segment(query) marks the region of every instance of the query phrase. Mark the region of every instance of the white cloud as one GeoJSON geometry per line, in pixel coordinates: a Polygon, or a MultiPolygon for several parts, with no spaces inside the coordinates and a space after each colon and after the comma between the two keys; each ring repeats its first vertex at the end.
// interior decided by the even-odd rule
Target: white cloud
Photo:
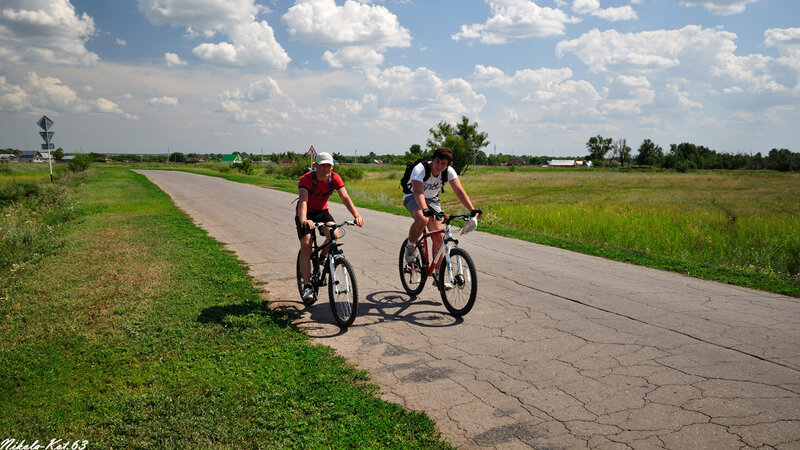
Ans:
{"type": "Polygon", "coordinates": [[[573,12],[580,14],[587,14],[600,9],[600,5],[599,0],[574,0],[572,7],[573,12]]]}
{"type": "Polygon", "coordinates": [[[336,49],[334,52],[326,51],[322,58],[333,67],[353,66],[357,67],[378,65],[383,62],[382,53],[391,48],[410,46],[411,36],[408,30],[400,25],[396,16],[383,6],[363,4],[352,0],[346,0],[342,6],[337,6],[334,0],[297,0],[295,5],[290,8],[282,17],[292,38],[309,44],[336,49]]]}
{"type": "Polygon", "coordinates": [[[688,6],[701,6],[711,13],[717,15],[729,15],[743,12],[748,4],[757,2],[759,0],[681,0],[681,4],[688,6]]]}
{"type": "Polygon", "coordinates": [[[0,59],[14,63],[36,63],[93,66],[98,62],[99,57],[85,48],[86,41],[96,33],[93,19],[85,13],[78,16],[73,5],[67,0],[4,0],[0,15],[0,59]]]}
{"type": "Polygon", "coordinates": [[[138,9],[148,20],[152,25],[168,25],[176,27],[185,27],[198,30],[205,35],[209,36],[230,26],[254,21],[259,9],[252,0],[138,0],[138,9]]]}
{"type": "Polygon", "coordinates": [[[560,111],[566,113],[582,114],[595,108],[596,104],[601,100],[601,96],[590,83],[584,80],[572,80],[573,73],[571,69],[567,68],[556,69],[542,68],[534,70],[526,69],[515,72],[512,76],[508,76],[499,68],[477,65],[473,73],[474,77],[484,86],[498,88],[516,99],[533,104],[540,110],[560,111]]]}
{"type": "Polygon", "coordinates": [[[118,38],[117,37],[116,42],[119,46],[126,46],[127,44],[127,43],[124,39],[118,38]]]}
{"type": "Polygon", "coordinates": [[[222,42],[215,44],[207,43],[201,44],[193,49],[193,53],[199,58],[214,64],[225,66],[244,67],[268,67],[280,69],[285,69],[291,60],[286,52],[275,39],[273,30],[266,21],[238,24],[227,30],[231,42],[222,42]]]}
{"type": "Polygon", "coordinates": [[[187,65],[188,63],[184,61],[175,53],[167,52],[164,56],[165,61],[168,67],[172,67],[183,66],[187,65]]]}
{"type": "Polygon", "coordinates": [[[226,35],[228,39],[215,43],[202,43],[193,48],[193,54],[199,58],[212,64],[231,67],[270,68],[285,69],[291,59],[275,38],[272,27],[265,21],[257,21],[256,17],[263,7],[255,4],[253,0],[138,0],[138,8],[152,24],[186,27],[189,38],[210,38],[218,34],[226,35]]]}
{"type": "Polygon", "coordinates": [[[634,20],[638,19],[638,16],[631,6],[619,7],[600,9],[592,12],[592,15],[614,22],[617,21],[630,20],[634,20]]]}
{"type": "Polygon", "coordinates": [[[777,63],[774,59],[757,54],[742,56],[734,55],[736,35],[716,28],[703,29],[699,26],[687,26],[677,30],[661,30],[636,33],[622,34],[614,30],[602,31],[595,29],[575,39],[558,43],[556,47],[557,56],[561,57],[567,52],[575,53],[589,68],[590,72],[656,76],[663,79],[682,78],[697,83],[713,83],[724,88],[726,84],[744,84],[751,92],[777,92],[787,90],[795,85],[787,85],[775,71],[777,63]]]}
{"type": "Polygon", "coordinates": [[[248,87],[244,89],[237,88],[223,91],[220,97],[220,106],[218,111],[224,113],[229,122],[238,123],[256,123],[264,117],[280,117],[288,119],[288,114],[295,113],[297,108],[293,100],[284,94],[276,80],[271,77],[266,78],[250,83],[248,87]]]}
{"type": "Polygon", "coordinates": [[[509,40],[558,35],[564,34],[567,23],[578,23],[579,19],[571,18],[561,10],[547,7],[540,7],[535,2],[528,0],[487,0],[493,15],[483,24],[462,25],[460,32],[451,36],[453,40],[470,39],[478,39],[485,44],[500,44],[508,42],[509,40]]]}
{"type": "Polygon", "coordinates": [[[161,97],[153,97],[146,101],[146,105],[157,107],[173,107],[178,106],[178,99],[175,97],[163,96],[161,97]]]}
{"type": "MultiPolygon", "coordinates": [[[[52,77],[40,77],[34,72],[28,72],[22,85],[8,84],[6,77],[0,77],[0,110],[33,113],[43,110],[77,113],[90,113],[113,114],[129,119],[135,120],[139,118],[125,112],[115,103],[102,97],[94,99],[83,99],[70,87],[62,83],[60,79],[52,77]]],[[[90,93],[94,90],[84,87],[82,91],[90,93]]]]}

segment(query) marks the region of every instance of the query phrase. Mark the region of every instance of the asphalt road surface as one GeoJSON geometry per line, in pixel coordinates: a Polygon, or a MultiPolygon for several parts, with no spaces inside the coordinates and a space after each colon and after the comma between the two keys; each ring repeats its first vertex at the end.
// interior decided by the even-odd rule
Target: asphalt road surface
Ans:
{"type": "MultiPolygon", "coordinates": [[[[314,340],[331,347],[354,364],[369,371],[384,399],[430,414],[447,441],[461,448],[668,448],[673,449],[800,448],[800,303],[798,299],[702,280],[477,232],[459,239],[478,268],[478,298],[472,311],[461,320],[448,315],[435,288],[429,286],[413,301],[403,292],[398,275],[399,250],[412,219],[368,210],[360,211],[366,222],[363,228],[350,227],[341,242],[356,272],[361,301],[355,323],[344,332],[334,324],[326,294],[309,309],[300,302],[295,281],[295,261],[298,245],[293,219],[295,195],[183,172],[140,171],[167,193],[198,224],[249,264],[253,276],[265,281],[276,308],[289,312],[314,340]]],[[[351,218],[343,206],[332,203],[331,210],[337,221],[351,218]]]]}

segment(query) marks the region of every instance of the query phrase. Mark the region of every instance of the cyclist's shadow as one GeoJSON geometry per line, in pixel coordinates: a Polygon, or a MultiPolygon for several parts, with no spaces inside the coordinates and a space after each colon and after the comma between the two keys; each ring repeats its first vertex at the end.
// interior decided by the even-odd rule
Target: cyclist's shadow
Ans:
{"type": "Polygon", "coordinates": [[[445,327],[457,325],[463,323],[463,318],[450,315],[440,301],[433,300],[410,296],[405,291],[378,291],[366,295],[364,303],[360,301],[358,315],[354,326],[358,325],[359,319],[362,319],[362,323],[367,322],[403,321],[421,327],[445,327]]]}

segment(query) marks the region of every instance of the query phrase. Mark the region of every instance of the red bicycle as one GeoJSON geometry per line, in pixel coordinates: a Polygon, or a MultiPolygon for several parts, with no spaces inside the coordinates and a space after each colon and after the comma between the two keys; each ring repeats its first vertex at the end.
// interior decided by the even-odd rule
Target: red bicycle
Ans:
{"type": "Polygon", "coordinates": [[[443,229],[432,231],[425,231],[417,241],[414,248],[415,256],[413,262],[406,262],[405,250],[408,239],[405,239],[401,247],[399,259],[399,269],[401,281],[404,289],[410,296],[417,296],[423,289],[428,277],[434,277],[444,305],[451,314],[457,317],[467,314],[473,307],[477,292],[477,273],[472,259],[466,251],[459,247],[458,240],[454,238],[451,232],[451,222],[456,220],[465,222],[460,234],[465,234],[473,230],[477,224],[476,216],[481,214],[481,210],[473,210],[470,214],[454,215],[437,212],[430,213],[445,225],[443,229]],[[445,237],[434,258],[429,257],[429,241],[431,237],[442,232],[445,237]]]}

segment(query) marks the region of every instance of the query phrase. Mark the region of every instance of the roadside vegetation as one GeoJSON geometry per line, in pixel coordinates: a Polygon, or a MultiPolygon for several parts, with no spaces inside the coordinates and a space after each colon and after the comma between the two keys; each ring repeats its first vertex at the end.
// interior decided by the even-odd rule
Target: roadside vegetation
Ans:
{"type": "MultiPolygon", "coordinates": [[[[0,295],[0,430],[17,441],[88,440],[90,448],[129,447],[288,447],[299,448],[370,447],[448,448],[440,439],[429,417],[378,399],[366,373],[347,364],[328,347],[315,345],[282,314],[270,310],[260,287],[256,288],[243,263],[197,227],[158,189],[141,176],[121,167],[94,166],[80,176],[64,177],[37,185],[7,190],[0,211],[3,240],[12,226],[41,241],[21,241],[3,256],[0,295]]],[[[6,172],[0,175],[2,189],[12,185],[6,172]]]]}

